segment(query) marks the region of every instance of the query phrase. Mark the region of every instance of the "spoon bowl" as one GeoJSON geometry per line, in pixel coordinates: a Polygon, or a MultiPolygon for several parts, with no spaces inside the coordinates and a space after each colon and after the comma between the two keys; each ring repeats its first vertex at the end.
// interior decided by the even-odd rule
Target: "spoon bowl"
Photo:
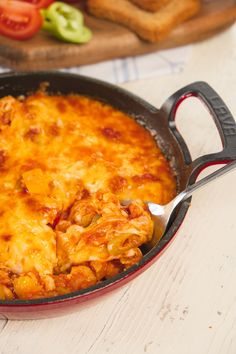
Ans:
{"type": "MultiPolygon", "coordinates": [[[[175,198],[165,205],[162,205],[151,202],[146,203],[151,214],[154,224],[154,231],[153,235],[152,240],[145,245],[147,250],[152,249],[161,239],[167,230],[175,213],[177,208],[180,204],[182,202],[189,198],[196,191],[203,187],[207,184],[223,176],[231,171],[236,168],[236,159],[234,161],[228,164],[214,172],[202,179],[189,186],[175,197],[175,198]]],[[[122,201],[122,205],[127,205],[131,202],[126,200],[127,201],[122,201]]]]}

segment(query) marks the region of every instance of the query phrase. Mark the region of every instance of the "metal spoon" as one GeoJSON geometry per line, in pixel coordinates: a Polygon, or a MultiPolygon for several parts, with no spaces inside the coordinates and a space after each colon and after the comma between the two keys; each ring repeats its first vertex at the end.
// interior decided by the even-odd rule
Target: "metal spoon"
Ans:
{"type": "MultiPolygon", "coordinates": [[[[197,190],[201,188],[207,184],[226,174],[232,170],[236,168],[236,160],[228,164],[204,178],[189,186],[166,205],[161,205],[150,202],[146,202],[148,207],[150,212],[151,212],[154,223],[154,234],[152,240],[148,246],[150,248],[157,244],[165,233],[168,227],[168,225],[175,211],[179,204],[191,196],[197,190]]],[[[125,201],[125,204],[128,204],[128,201],[125,201]]]]}

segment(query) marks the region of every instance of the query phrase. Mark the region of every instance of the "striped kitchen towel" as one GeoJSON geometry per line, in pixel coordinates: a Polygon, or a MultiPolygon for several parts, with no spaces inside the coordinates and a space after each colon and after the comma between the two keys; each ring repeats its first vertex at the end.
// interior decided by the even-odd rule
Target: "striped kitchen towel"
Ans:
{"type": "MultiPolygon", "coordinates": [[[[185,46],[138,56],[121,59],[116,59],[99,63],[84,66],[61,69],[59,71],[75,73],[96,78],[116,84],[143,79],[150,77],[154,77],[181,72],[184,68],[189,56],[191,49],[191,45],[185,46]]],[[[11,69],[0,67],[0,73],[8,72],[11,69]]]]}
{"type": "Polygon", "coordinates": [[[78,73],[79,74],[96,78],[116,84],[143,79],[150,77],[154,77],[181,72],[184,68],[190,53],[191,45],[187,46],[171,49],[133,57],[129,57],[124,59],[117,59],[84,66],[61,69],[61,71],[66,72],[78,73]]]}

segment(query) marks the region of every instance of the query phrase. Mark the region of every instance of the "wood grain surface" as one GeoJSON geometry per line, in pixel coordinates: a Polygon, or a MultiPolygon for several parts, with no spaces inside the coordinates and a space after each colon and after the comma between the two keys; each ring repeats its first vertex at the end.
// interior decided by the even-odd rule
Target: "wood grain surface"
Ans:
{"type": "Polygon", "coordinates": [[[202,40],[216,34],[232,24],[236,19],[236,5],[234,0],[205,0],[200,14],[196,17],[182,24],[173,30],[165,39],[158,43],[149,43],[140,39],[126,28],[108,21],[100,20],[86,14],[86,23],[93,31],[94,35],[92,41],[85,45],[78,45],[63,43],[55,39],[50,37],[47,33],[41,32],[31,39],[23,42],[16,41],[0,36],[0,65],[9,67],[16,70],[41,70],[52,69],[75,66],[97,62],[114,58],[146,53],[162,49],[170,48],[202,40]]]}

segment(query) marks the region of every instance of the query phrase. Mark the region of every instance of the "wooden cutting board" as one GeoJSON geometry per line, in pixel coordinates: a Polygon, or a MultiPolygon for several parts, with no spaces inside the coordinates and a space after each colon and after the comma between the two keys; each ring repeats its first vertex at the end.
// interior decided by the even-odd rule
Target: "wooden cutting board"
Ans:
{"type": "Polygon", "coordinates": [[[86,14],[86,23],[92,30],[94,35],[93,39],[90,43],[83,45],[77,45],[64,43],[52,38],[46,33],[41,32],[31,39],[23,42],[16,41],[0,36],[0,65],[9,67],[16,70],[43,70],[82,65],[101,61],[119,57],[123,57],[151,52],[162,49],[170,48],[202,40],[212,36],[223,30],[232,24],[236,19],[236,5],[235,0],[203,0],[202,12],[196,17],[180,25],[171,32],[165,39],[158,43],[149,43],[140,39],[133,33],[126,28],[108,21],[100,20],[86,14]]]}

